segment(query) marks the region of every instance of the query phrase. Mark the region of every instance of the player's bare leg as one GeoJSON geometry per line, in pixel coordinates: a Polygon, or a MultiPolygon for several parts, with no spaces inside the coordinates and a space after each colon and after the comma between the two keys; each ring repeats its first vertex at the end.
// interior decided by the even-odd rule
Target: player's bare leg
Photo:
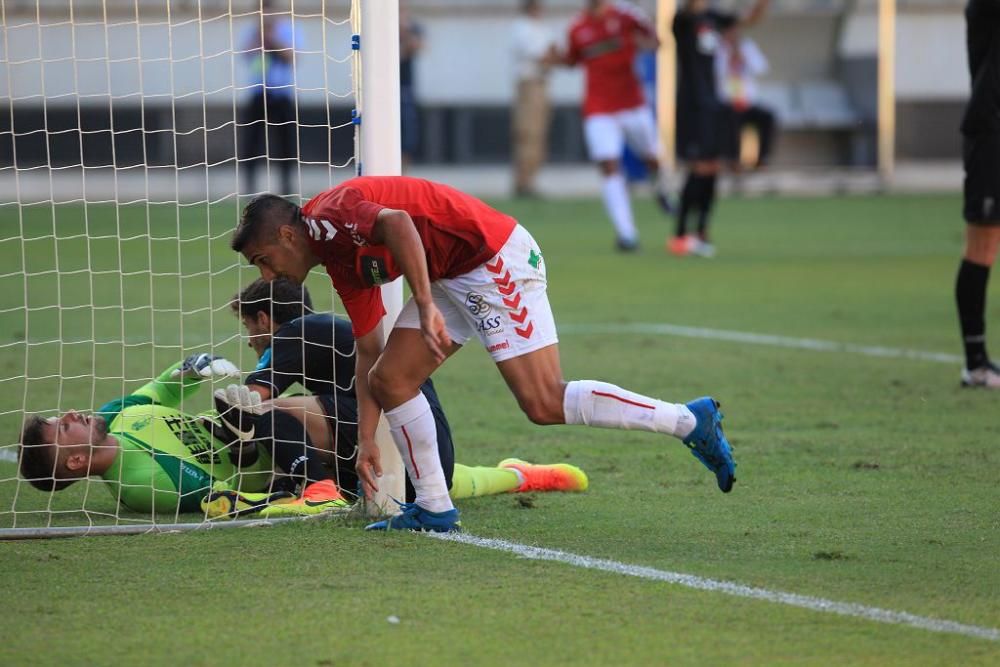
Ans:
{"type": "Polygon", "coordinates": [[[609,383],[588,380],[565,382],[562,377],[557,345],[552,345],[496,364],[522,409],[532,422],[543,425],[567,424],[626,430],[636,429],[672,435],[690,446],[693,454],[715,473],[720,487],[725,493],[731,490],[735,471],[730,449],[718,423],[721,417],[714,400],[707,397],[684,404],[673,404],[635,393],[609,383]]]}
{"type": "MultiPolygon", "coordinates": [[[[369,387],[373,396],[383,409],[395,444],[415,490],[415,507],[405,507],[402,515],[394,519],[370,525],[370,529],[426,529],[437,530],[436,519],[443,518],[441,529],[452,530],[457,522],[457,516],[449,494],[439,455],[436,424],[429,403],[419,387],[440,365],[427,345],[420,330],[396,327],[392,332],[382,353],[369,374],[369,387]],[[407,512],[414,513],[414,517],[407,517],[407,512]]],[[[459,349],[460,345],[453,343],[444,352],[446,360],[459,349]]]]}
{"type": "Polygon", "coordinates": [[[336,449],[333,435],[324,411],[317,398],[313,396],[297,396],[293,397],[277,398],[264,403],[265,407],[269,405],[290,414],[304,424],[307,433],[313,445],[322,452],[324,461],[331,465],[336,465],[336,449]]]}
{"type": "Polygon", "coordinates": [[[635,227],[632,209],[625,177],[620,171],[619,160],[602,160],[597,163],[602,176],[602,196],[607,213],[616,231],[617,242],[617,248],[624,252],[630,252],[638,249],[638,233],[635,227]]]}
{"type": "Polygon", "coordinates": [[[990,270],[995,262],[1000,244],[1000,225],[967,224],[965,247],[956,283],[955,291],[966,359],[965,367],[962,372],[962,385],[967,386],[981,386],[1000,389],[1000,369],[991,360],[986,350],[985,339],[985,322],[986,296],[990,270]]]}

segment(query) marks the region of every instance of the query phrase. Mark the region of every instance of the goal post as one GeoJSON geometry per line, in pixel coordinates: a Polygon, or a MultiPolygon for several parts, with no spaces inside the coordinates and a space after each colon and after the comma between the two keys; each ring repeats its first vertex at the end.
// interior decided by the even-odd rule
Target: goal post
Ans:
{"type": "MultiPolygon", "coordinates": [[[[361,77],[356,118],[360,119],[359,132],[358,172],[363,175],[393,176],[401,174],[401,139],[399,72],[399,0],[354,0],[360,7],[360,11],[355,7],[355,16],[360,15],[360,43],[361,77]]],[[[392,499],[404,499],[405,491],[404,466],[391,437],[384,414],[380,420],[376,437],[382,468],[379,491],[373,499],[369,511],[372,515],[394,513],[395,505],[392,499]]],[[[403,295],[402,278],[380,288],[386,313],[383,323],[383,334],[386,338],[402,307],[403,295]]]]}
{"type": "MultiPolygon", "coordinates": [[[[217,524],[190,507],[155,505],[159,513],[136,511],[122,504],[123,489],[147,483],[92,475],[52,494],[36,489],[18,473],[22,423],[29,414],[49,418],[74,410],[86,414],[157,379],[166,368],[193,353],[207,352],[230,359],[246,374],[259,363],[230,301],[258,275],[228,248],[240,209],[254,192],[271,191],[305,199],[356,174],[399,174],[398,13],[396,0],[238,0],[53,2],[31,0],[0,4],[0,183],[0,234],[0,319],[7,323],[0,344],[0,516],[0,539],[209,529],[217,524]],[[290,40],[291,78],[275,87],[290,97],[285,110],[267,105],[258,116],[246,116],[255,87],[253,67],[264,67],[269,47],[246,36],[263,32],[270,13],[280,16],[290,40]],[[254,159],[242,153],[245,134],[261,124],[265,158],[256,162],[257,187],[247,189],[243,175],[254,159]],[[283,154],[281,142],[290,138],[294,155],[283,154]],[[294,175],[290,189],[277,176],[294,175]]],[[[391,512],[404,492],[403,466],[383,425],[377,439],[383,454],[383,493],[374,506],[391,512]]],[[[337,310],[328,276],[316,270],[308,280],[316,311],[337,310]]],[[[210,410],[212,387],[207,379],[196,393],[182,392],[177,410],[192,416],[210,410]]],[[[389,327],[402,305],[402,284],[383,289],[389,327]]],[[[155,460],[162,454],[153,447],[145,455],[155,460]]],[[[260,525],[255,519],[226,525],[260,525]]]]}

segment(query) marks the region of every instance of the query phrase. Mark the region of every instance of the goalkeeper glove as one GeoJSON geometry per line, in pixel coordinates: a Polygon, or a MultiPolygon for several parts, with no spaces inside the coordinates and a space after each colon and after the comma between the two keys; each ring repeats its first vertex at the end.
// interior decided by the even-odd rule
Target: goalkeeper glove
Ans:
{"type": "Polygon", "coordinates": [[[244,385],[230,384],[224,389],[217,389],[214,393],[215,404],[217,412],[225,425],[238,439],[245,442],[255,439],[256,426],[260,416],[271,409],[263,406],[261,396],[244,385]]]}
{"type": "Polygon", "coordinates": [[[223,358],[205,353],[199,353],[188,356],[178,368],[171,373],[171,378],[196,379],[209,378],[216,379],[240,376],[240,371],[233,363],[223,358]]]}

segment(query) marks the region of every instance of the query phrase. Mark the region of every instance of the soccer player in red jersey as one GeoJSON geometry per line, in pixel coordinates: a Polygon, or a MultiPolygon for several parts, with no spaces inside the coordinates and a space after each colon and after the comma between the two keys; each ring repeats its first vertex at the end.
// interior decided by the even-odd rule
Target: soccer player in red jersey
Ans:
{"type": "Polygon", "coordinates": [[[449,531],[459,529],[458,514],[450,500],[438,454],[434,419],[420,385],[470,338],[477,337],[492,357],[523,411],[536,424],[577,424],[616,429],[640,429],[679,437],[714,474],[722,491],[731,491],[736,467],[721,427],[717,402],[708,396],[685,404],[666,403],[599,381],[565,381],[561,373],[556,331],[546,292],[546,269],[542,253],[530,234],[514,219],[449,186],[409,177],[357,177],[317,195],[301,208],[275,195],[260,195],[245,207],[230,246],[258,268],[265,281],[283,277],[301,283],[315,265],[323,264],[350,317],[357,344],[355,376],[359,415],[357,469],[367,494],[376,490],[381,469],[374,433],[382,409],[415,490],[415,503],[404,504],[402,514],[368,528],[449,531]],[[384,311],[379,285],[404,275],[412,291],[383,348],[381,328],[384,311]]]}
{"type": "Polygon", "coordinates": [[[638,249],[638,239],[625,178],[621,171],[620,162],[626,143],[645,162],[653,181],[657,200],[666,213],[672,213],[665,183],[660,177],[659,146],[653,113],[646,103],[635,69],[635,58],[638,50],[657,48],[658,42],[654,26],[638,8],[630,3],[606,0],[588,0],[587,7],[574,21],[569,30],[567,51],[559,59],[559,63],[571,66],[584,65],[586,79],[583,109],[585,138],[589,156],[599,167],[603,178],[602,195],[607,212],[616,230],[618,249],[626,252],[638,249]]]}

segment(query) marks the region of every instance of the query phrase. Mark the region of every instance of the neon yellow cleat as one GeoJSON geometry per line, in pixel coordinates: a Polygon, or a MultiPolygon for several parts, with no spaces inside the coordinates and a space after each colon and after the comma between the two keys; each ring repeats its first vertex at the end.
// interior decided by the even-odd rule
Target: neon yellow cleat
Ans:
{"type": "Polygon", "coordinates": [[[578,467],[568,464],[532,464],[516,458],[509,458],[500,462],[497,467],[513,469],[521,473],[523,481],[517,492],[534,491],[585,491],[588,487],[589,483],[587,475],[578,467]]]}
{"type": "Polygon", "coordinates": [[[268,507],[278,504],[291,502],[295,500],[294,494],[286,491],[278,491],[270,493],[244,493],[224,488],[217,488],[201,500],[201,509],[209,519],[225,518],[230,519],[258,513],[268,507]]]}
{"type": "Polygon", "coordinates": [[[261,510],[260,514],[261,518],[272,518],[314,515],[336,509],[346,509],[351,506],[343,497],[333,480],[322,480],[308,485],[304,490],[301,497],[290,501],[272,504],[261,510]]]}

